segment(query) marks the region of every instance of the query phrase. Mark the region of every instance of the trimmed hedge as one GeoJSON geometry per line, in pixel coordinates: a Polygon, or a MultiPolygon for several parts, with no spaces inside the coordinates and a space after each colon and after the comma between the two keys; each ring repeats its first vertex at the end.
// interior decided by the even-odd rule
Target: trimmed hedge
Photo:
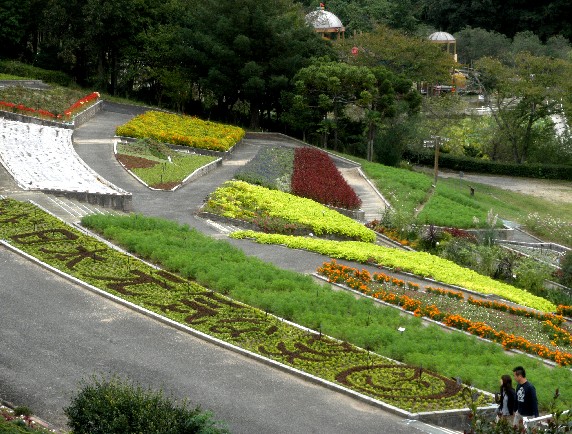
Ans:
{"type": "Polygon", "coordinates": [[[21,62],[4,60],[6,61],[0,61],[0,72],[30,79],[41,80],[47,83],[57,84],[63,86],[70,86],[73,82],[72,78],[63,72],[59,71],[48,70],[32,66],[21,62]]]}
{"type": "MultiPolygon", "coordinates": [[[[533,178],[568,180],[572,180],[572,166],[560,165],[532,164],[520,164],[494,161],[465,157],[456,156],[449,154],[441,153],[439,157],[439,167],[453,170],[488,174],[514,176],[518,177],[533,178]]],[[[403,158],[413,163],[428,166],[433,166],[434,162],[434,152],[425,152],[421,153],[410,150],[406,150],[403,155],[403,158]]]]}

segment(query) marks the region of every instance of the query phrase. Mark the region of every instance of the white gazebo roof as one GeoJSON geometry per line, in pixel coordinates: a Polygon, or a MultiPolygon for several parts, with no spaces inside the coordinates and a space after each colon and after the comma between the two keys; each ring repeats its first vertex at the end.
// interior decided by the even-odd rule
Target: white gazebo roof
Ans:
{"type": "Polygon", "coordinates": [[[430,41],[439,43],[451,43],[456,41],[454,37],[450,34],[446,32],[438,31],[440,32],[435,32],[431,34],[428,38],[430,41]]]}
{"type": "Polygon", "coordinates": [[[321,8],[320,8],[307,14],[305,18],[306,23],[313,26],[316,30],[329,31],[344,31],[344,27],[341,21],[337,16],[332,13],[321,8]]]}

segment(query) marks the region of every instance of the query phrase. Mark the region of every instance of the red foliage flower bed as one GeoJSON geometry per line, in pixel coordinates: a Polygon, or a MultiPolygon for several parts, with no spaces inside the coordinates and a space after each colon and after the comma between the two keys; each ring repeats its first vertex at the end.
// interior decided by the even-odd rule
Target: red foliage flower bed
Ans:
{"type": "Polygon", "coordinates": [[[361,201],[355,192],[347,183],[327,153],[317,149],[304,147],[295,149],[294,162],[294,168],[291,181],[291,190],[293,194],[314,200],[325,205],[348,209],[357,209],[361,206],[361,201]]]}

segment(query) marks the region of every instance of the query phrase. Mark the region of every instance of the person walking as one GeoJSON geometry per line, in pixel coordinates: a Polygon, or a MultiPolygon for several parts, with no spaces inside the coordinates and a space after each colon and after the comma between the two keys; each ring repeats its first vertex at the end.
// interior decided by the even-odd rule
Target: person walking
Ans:
{"type": "Polygon", "coordinates": [[[516,391],[516,397],[514,417],[514,426],[523,427],[523,417],[538,417],[539,414],[538,409],[538,402],[535,387],[527,380],[525,370],[522,366],[518,366],[512,370],[517,384],[516,391]]]}
{"type": "Polygon", "coordinates": [[[503,419],[508,420],[514,418],[515,400],[515,391],[512,385],[512,380],[511,376],[506,374],[501,376],[500,385],[500,393],[496,395],[496,401],[499,405],[497,412],[499,419],[503,419]]]}

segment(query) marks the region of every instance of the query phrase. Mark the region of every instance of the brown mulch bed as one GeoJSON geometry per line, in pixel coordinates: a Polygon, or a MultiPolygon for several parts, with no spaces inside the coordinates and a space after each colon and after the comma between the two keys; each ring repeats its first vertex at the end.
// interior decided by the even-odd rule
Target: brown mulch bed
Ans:
{"type": "Polygon", "coordinates": [[[119,162],[124,165],[127,169],[142,168],[150,168],[158,164],[156,161],[154,161],[139,157],[122,154],[117,154],[116,157],[119,162]]]}
{"type": "Polygon", "coordinates": [[[151,187],[156,189],[167,190],[171,190],[181,184],[178,182],[166,182],[164,183],[156,184],[149,187],[151,187]]]}

